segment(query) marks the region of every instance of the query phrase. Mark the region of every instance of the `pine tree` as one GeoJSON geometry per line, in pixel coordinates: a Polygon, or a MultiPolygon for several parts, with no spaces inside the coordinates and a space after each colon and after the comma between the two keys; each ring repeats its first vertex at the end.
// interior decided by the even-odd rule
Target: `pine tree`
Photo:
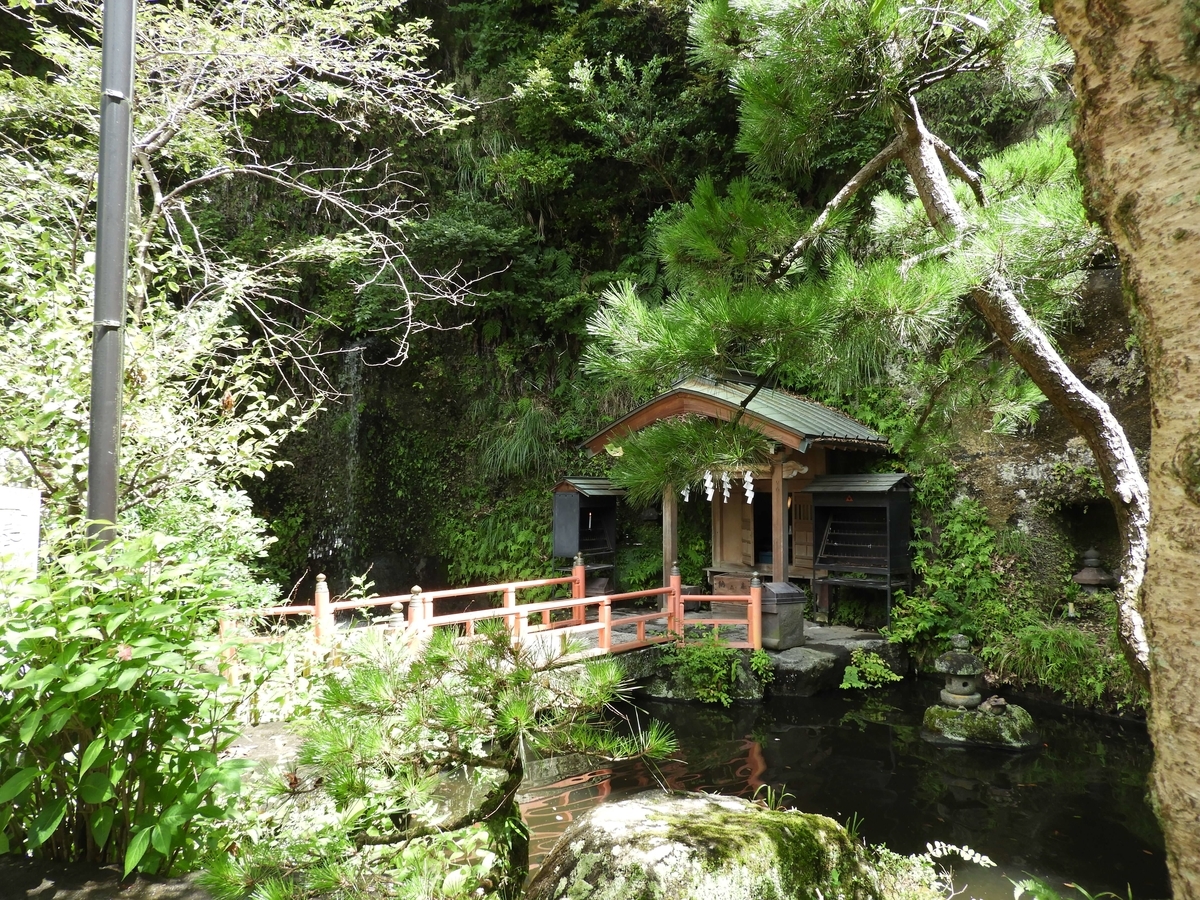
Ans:
{"type": "Polygon", "coordinates": [[[1084,218],[1063,136],[1049,132],[974,170],[926,124],[922,107],[926,92],[948,80],[981,75],[1017,99],[1048,92],[1071,55],[1032,1],[977,0],[910,6],[887,0],[760,2],[708,1],[693,14],[691,30],[696,57],[726,72],[740,99],[740,145],[755,176],[769,186],[793,183],[849,138],[874,152],[799,232],[780,246],[778,226],[787,221],[777,189],[754,217],[738,214],[749,192],[737,185],[723,203],[701,184],[690,205],[658,230],[663,261],[676,267],[677,296],[656,311],[630,295],[613,292],[592,327],[610,345],[591,354],[590,365],[602,373],[630,372],[644,386],[673,372],[747,368],[771,379],[786,371],[841,388],[883,368],[902,346],[925,384],[926,407],[918,425],[962,390],[962,373],[984,369],[997,342],[1033,384],[993,367],[988,389],[1004,389],[993,411],[999,426],[1030,414],[1044,395],[1090,446],[1122,533],[1125,555],[1119,598],[1121,638],[1136,672],[1144,674],[1148,662],[1145,636],[1137,601],[1147,553],[1148,495],[1128,439],[1106,404],[1071,372],[1047,334],[1070,304],[1073,277],[1101,243],[1084,218]],[[877,197],[867,253],[851,254],[845,230],[856,196],[896,161],[903,166],[915,203],[885,193],[877,197]]]}
{"type": "Polygon", "coordinates": [[[352,648],[342,668],[326,674],[316,713],[307,725],[296,765],[268,777],[223,842],[228,852],[215,857],[202,880],[219,900],[361,900],[366,897],[411,900],[519,895],[528,869],[528,839],[516,799],[527,755],[581,752],[600,759],[668,756],[676,750],[675,739],[657,723],[627,736],[614,731],[606,711],[629,687],[621,661],[607,656],[560,668],[561,654],[538,644],[514,644],[502,621],[483,621],[470,639],[451,628],[361,642],[352,648]]]}
{"type": "Polygon", "coordinates": [[[1200,755],[1200,644],[1196,639],[1200,609],[1195,585],[1200,578],[1200,366],[1200,322],[1197,212],[1200,201],[1200,148],[1196,140],[1196,97],[1200,95],[1200,24],[1194,2],[1136,0],[1119,4],[1056,0],[1052,6],[1062,31],[1079,55],[1074,77],[1079,104],[1076,145],[1089,208],[1112,237],[1122,263],[1127,299],[1146,358],[1152,407],[1149,479],[1153,505],[1149,557],[1143,601],[1153,656],[1150,678],[1153,701],[1149,725],[1155,751],[1153,782],[1154,806],[1163,826],[1174,895],[1181,900],[1200,898],[1200,829],[1196,828],[1200,775],[1196,762],[1200,755]]]}

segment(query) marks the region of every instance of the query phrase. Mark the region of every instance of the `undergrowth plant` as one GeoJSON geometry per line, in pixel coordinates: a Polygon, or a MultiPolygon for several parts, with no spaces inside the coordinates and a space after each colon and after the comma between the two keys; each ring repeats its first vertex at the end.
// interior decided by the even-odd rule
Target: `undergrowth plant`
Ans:
{"type": "Polygon", "coordinates": [[[902,676],[893,672],[885,660],[877,653],[857,648],[851,651],[851,664],[846,667],[840,689],[864,689],[875,688],[902,680],[902,676]]]}
{"type": "Polygon", "coordinates": [[[775,676],[774,664],[766,650],[760,648],[752,651],[749,661],[751,670],[763,685],[768,685],[774,680],[775,676]]]}
{"type": "MultiPolygon", "coordinates": [[[[719,627],[715,627],[701,638],[665,644],[662,661],[685,691],[704,703],[718,703],[725,707],[730,706],[743,660],[742,651],[723,643],[719,634],[719,627]]],[[[749,667],[764,685],[774,679],[774,667],[768,654],[759,648],[749,655],[749,667]]]]}
{"type": "Polygon", "coordinates": [[[238,788],[239,763],[220,759],[235,735],[224,679],[216,672],[221,649],[216,636],[216,610],[229,596],[205,566],[171,560],[172,539],[145,535],[92,550],[83,545],[57,553],[34,580],[0,579],[0,697],[0,853],[16,852],[56,861],[86,860],[151,873],[185,869],[195,863],[212,831],[202,824],[224,816],[227,797],[238,788]]]}
{"type": "Polygon", "coordinates": [[[1069,702],[1092,707],[1114,705],[1119,708],[1146,704],[1145,692],[1135,679],[1117,642],[1115,626],[1111,631],[1107,643],[1071,624],[1036,624],[1026,626],[982,651],[983,658],[1000,678],[1022,685],[1038,685],[1057,691],[1069,702]]]}
{"type": "Polygon", "coordinates": [[[718,629],[714,628],[700,639],[674,642],[665,646],[662,660],[685,690],[702,702],[720,704],[725,707],[730,707],[732,700],[731,692],[735,684],[740,665],[740,655],[737,650],[726,645],[720,639],[718,629]]]}
{"type": "Polygon", "coordinates": [[[977,501],[957,495],[958,485],[955,471],[949,465],[931,466],[918,478],[914,506],[928,515],[915,521],[912,545],[914,571],[920,576],[920,585],[910,593],[897,592],[888,633],[892,640],[904,642],[919,661],[926,661],[940,651],[951,635],[960,632],[977,639],[990,621],[1006,617],[995,562],[998,534],[988,521],[986,509],[977,501]]]}

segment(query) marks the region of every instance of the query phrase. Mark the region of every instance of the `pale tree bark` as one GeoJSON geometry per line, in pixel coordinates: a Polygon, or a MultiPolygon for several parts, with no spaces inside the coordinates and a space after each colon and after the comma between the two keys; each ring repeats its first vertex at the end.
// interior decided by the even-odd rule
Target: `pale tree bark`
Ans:
{"type": "Polygon", "coordinates": [[[1102,221],[1120,254],[1134,320],[1150,373],[1151,420],[1149,557],[1143,599],[1151,656],[1151,734],[1155,748],[1153,791],[1165,834],[1174,895],[1179,900],[1200,899],[1200,143],[1200,7],[1185,0],[1053,0],[1059,27],[1076,52],[1075,84],[1079,105],[1076,145],[1091,213],[1102,221]]]}
{"type": "MultiPolygon", "coordinates": [[[[997,271],[971,293],[971,300],[1006,349],[1057,410],[1078,431],[1092,451],[1121,533],[1123,555],[1122,576],[1117,594],[1120,639],[1134,672],[1145,679],[1149,664],[1149,648],[1139,602],[1148,549],[1149,493],[1127,436],[1105,401],[1084,385],[1058,353],[1043,330],[1032,319],[1005,278],[997,271]]],[[[898,108],[893,119],[904,144],[900,154],[931,224],[948,237],[962,232],[968,222],[955,197],[943,165],[948,149],[925,127],[915,101],[907,108],[898,108]]],[[[961,174],[970,184],[970,175],[961,174]]]]}

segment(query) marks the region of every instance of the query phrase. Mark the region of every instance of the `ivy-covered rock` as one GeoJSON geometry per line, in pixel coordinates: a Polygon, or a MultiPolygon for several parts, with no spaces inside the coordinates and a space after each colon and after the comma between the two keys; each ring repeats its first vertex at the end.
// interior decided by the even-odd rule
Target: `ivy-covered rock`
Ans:
{"type": "Polygon", "coordinates": [[[803,898],[807,900],[863,900],[880,895],[876,875],[859,848],[839,824],[823,816],[792,811],[771,811],[739,798],[649,791],[623,801],[599,806],[573,826],[559,840],[526,892],[527,900],[740,900],[803,898]]]}
{"type": "Polygon", "coordinates": [[[953,708],[937,705],[926,710],[923,722],[926,738],[940,743],[1022,750],[1037,746],[1039,739],[1032,717],[1024,708],[1014,705],[1000,706],[998,711],[983,707],[976,709],[953,708]]]}
{"type": "Polygon", "coordinates": [[[707,702],[728,706],[733,702],[761,702],[764,697],[764,682],[753,670],[749,652],[727,647],[709,639],[682,644],[665,646],[652,673],[643,681],[641,688],[647,696],[657,699],[707,702]]]}

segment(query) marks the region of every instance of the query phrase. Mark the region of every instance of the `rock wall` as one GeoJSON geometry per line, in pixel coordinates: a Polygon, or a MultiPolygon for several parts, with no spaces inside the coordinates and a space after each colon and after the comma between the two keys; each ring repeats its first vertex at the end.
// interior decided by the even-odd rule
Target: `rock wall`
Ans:
{"type": "MultiPolygon", "coordinates": [[[[1079,554],[1093,544],[1101,553],[1104,564],[1111,568],[1119,560],[1119,541],[1115,519],[1100,485],[1093,457],[1084,440],[1046,403],[1036,424],[1026,433],[1008,437],[989,433],[990,419],[985,415],[963,418],[954,435],[953,462],[960,468],[967,493],[985,503],[996,526],[1012,526],[1031,536],[1041,551],[1034,559],[1047,575],[1062,567],[1079,568],[1079,554]]],[[[1149,392],[1142,360],[1124,304],[1119,271],[1114,268],[1093,271],[1087,281],[1074,330],[1061,339],[1061,348],[1074,371],[1108,402],[1125,429],[1145,471],[1150,432],[1149,392]]]]}

